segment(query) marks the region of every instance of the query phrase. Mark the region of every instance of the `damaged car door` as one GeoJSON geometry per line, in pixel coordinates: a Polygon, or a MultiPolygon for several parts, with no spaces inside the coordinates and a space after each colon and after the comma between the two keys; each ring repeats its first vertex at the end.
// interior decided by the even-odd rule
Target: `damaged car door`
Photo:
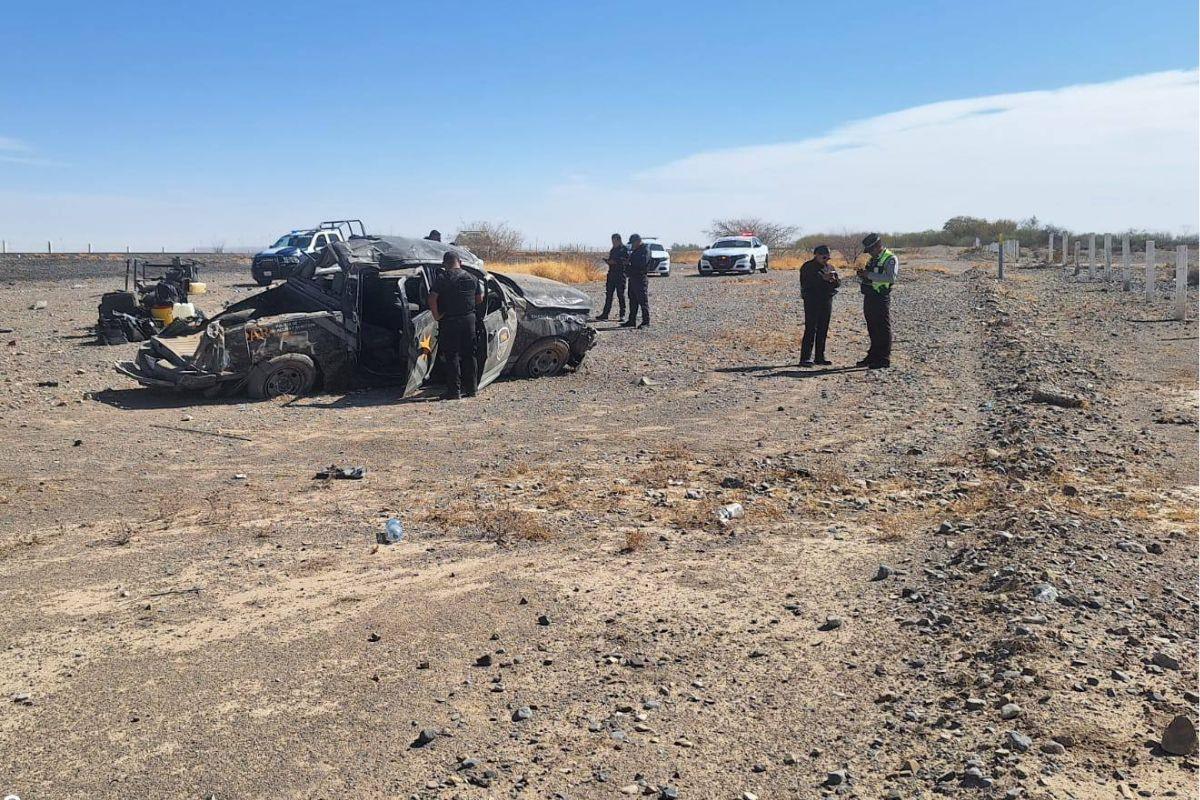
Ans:
{"type": "Polygon", "coordinates": [[[417,391],[428,377],[433,367],[436,355],[438,331],[437,323],[428,307],[428,290],[432,283],[432,268],[423,268],[417,273],[422,283],[419,292],[414,292],[412,284],[401,287],[409,314],[409,319],[402,347],[407,347],[406,368],[408,372],[402,396],[407,396],[417,391]]]}
{"type": "Polygon", "coordinates": [[[486,356],[478,371],[480,375],[478,385],[481,388],[496,380],[506,368],[516,337],[516,318],[511,301],[497,280],[488,274],[484,280],[485,290],[485,310],[483,320],[484,334],[486,338],[486,356]]]}

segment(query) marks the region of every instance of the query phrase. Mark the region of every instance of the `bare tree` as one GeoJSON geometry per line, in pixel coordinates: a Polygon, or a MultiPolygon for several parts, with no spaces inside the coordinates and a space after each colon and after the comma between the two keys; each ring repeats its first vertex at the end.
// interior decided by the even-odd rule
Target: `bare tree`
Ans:
{"type": "Polygon", "coordinates": [[[725,236],[754,235],[770,248],[777,249],[787,247],[794,241],[799,230],[798,226],[772,222],[756,217],[744,217],[740,218],[715,219],[705,231],[713,240],[725,236]]]}
{"type": "Polygon", "coordinates": [[[862,240],[867,234],[863,232],[856,232],[843,229],[840,231],[826,236],[823,242],[843,257],[849,266],[854,266],[862,253],[862,240]]]}
{"type": "Polygon", "coordinates": [[[226,242],[223,240],[219,240],[213,242],[211,246],[211,252],[217,254],[224,254],[226,247],[226,242]]]}
{"type": "Polygon", "coordinates": [[[453,242],[468,249],[486,261],[500,261],[513,257],[525,242],[522,234],[504,222],[477,221],[464,226],[454,237],[453,242]]]}

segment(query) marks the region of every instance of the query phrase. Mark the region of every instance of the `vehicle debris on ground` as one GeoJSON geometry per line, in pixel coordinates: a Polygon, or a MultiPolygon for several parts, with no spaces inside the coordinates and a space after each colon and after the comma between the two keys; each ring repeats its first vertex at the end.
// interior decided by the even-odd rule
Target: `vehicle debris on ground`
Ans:
{"type": "Polygon", "coordinates": [[[198,278],[202,262],[173,256],[170,262],[154,263],[135,258],[126,260],[125,289],[103,293],[98,309],[97,337],[100,344],[111,345],[145,341],[155,336],[172,337],[185,336],[198,332],[207,321],[205,315],[189,301],[190,294],[203,294],[207,287],[198,278]],[[152,278],[147,276],[160,270],[161,274],[152,278]]]}

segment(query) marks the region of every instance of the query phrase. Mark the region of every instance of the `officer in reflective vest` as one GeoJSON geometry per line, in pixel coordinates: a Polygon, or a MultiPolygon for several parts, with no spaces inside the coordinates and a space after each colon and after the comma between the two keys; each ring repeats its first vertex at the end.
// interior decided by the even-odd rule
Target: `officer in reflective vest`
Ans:
{"type": "Polygon", "coordinates": [[[866,266],[856,270],[864,300],[864,315],[870,341],[869,354],[857,364],[873,369],[889,368],[892,340],[890,316],[890,294],[898,273],[898,260],[894,253],[885,248],[879,234],[872,233],[862,240],[863,249],[871,257],[866,266]]]}

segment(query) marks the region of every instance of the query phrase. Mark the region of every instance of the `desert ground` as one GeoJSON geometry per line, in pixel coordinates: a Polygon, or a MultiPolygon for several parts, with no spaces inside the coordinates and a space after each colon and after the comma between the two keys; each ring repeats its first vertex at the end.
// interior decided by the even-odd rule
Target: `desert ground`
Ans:
{"type": "MultiPolygon", "coordinates": [[[[579,371],[549,379],[499,381],[472,400],[440,404],[378,388],[267,403],[152,393],[112,371],[138,346],[99,347],[90,331],[101,292],[119,287],[120,267],[107,260],[4,258],[0,270],[0,446],[0,792],[29,800],[68,798],[927,798],[940,795],[1016,798],[1196,797],[1197,757],[1164,751],[1164,732],[1176,716],[1197,719],[1197,321],[1171,321],[1168,304],[1025,262],[999,284],[992,265],[946,249],[905,253],[892,307],[897,341],[891,371],[847,369],[866,352],[859,295],[849,284],[836,299],[827,370],[797,369],[801,311],[795,272],[699,279],[686,264],[650,285],[654,327],[638,332],[596,322],[600,340],[579,371]],[[361,481],[313,479],[329,464],[366,467],[361,481]],[[376,543],[389,516],[405,522],[404,542],[376,543]],[[736,501],[745,516],[722,522],[718,509],[736,501]],[[1038,401],[1045,390],[1065,396],[1068,406],[1038,401]]],[[[253,291],[244,259],[224,258],[203,276],[211,291],[195,301],[210,312],[253,291]]]]}

